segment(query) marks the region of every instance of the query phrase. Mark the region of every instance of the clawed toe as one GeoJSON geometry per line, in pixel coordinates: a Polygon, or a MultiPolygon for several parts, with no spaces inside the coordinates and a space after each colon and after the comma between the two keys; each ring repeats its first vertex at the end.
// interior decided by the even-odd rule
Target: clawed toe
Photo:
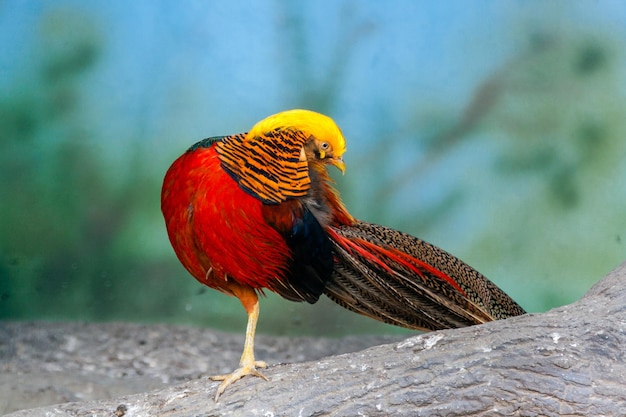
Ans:
{"type": "Polygon", "coordinates": [[[214,400],[217,402],[219,397],[226,389],[229,386],[236,381],[248,375],[259,377],[266,381],[270,380],[256,368],[266,368],[268,363],[261,361],[255,361],[250,364],[245,364],[231,373],[222,375],[212,376],[209,379],[216,381],[222,381],[217,390],[214,400]]]}

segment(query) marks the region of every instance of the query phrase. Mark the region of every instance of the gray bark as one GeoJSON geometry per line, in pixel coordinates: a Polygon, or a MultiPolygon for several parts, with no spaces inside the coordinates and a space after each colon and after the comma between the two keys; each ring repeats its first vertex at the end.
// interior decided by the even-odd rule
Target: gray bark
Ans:
{"type": "MultiPolygon", "coordinates": [[[[578,302],[541,314],[533,314],[466,328],[433,332],[356,352],[328,357],[308,362],[272,365],[265,373],[271,382],[248,376],[230,387],[216,404],[212,400],[217,384],[200,375],[210,374],[209,365],[195,362],[197,352],[190,352],[190,360],[182,360],[178,366],[183,370],[173,379],[187,377],[196,379],[153,391],[106,400],[93,400],[15,412],[14,417],[77,415],[110,416],[197,416],[230,415],[263,416],[350,415],[489,416],[496,415],[541,416],[626,416],[626,263],[598,283],[578,302]]],[[[147,351],[139,357],[147,370],[158,366],[159,361],[147,351]]],[[[240,344],[220,349],[233,352],[226,364],[235,363],[240,352],[240,344]]],[[[310,343],[313,339],[301,339],[284,343],[310,343]]],[[[185,346],[204,346],[201,341],[185,346]]],[[[206,344],[213,349],[217,340],[206,344]]],[[[298,362],[297,354],[288,362],[298,362]]],[[[259,353],[258,358],[272,359],[259,353]]]]}

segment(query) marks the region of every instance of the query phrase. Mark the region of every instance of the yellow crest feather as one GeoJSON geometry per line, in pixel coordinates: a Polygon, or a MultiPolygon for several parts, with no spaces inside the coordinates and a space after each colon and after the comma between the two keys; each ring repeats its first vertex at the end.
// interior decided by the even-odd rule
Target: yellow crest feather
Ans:
{"type": "Polygon", "coordinates": [[[321,141],[328,142],[332,147],[336,156],[342,156],[346,150],[346,141],[340,129],[334,121],[329,117],[313,111],[300,109],[294,109],[277,113],[266,118],[255,124],[248,133],[248,137],[251,138],[262,135],[277,129],[287,129],[300,131],[321,141]]]}

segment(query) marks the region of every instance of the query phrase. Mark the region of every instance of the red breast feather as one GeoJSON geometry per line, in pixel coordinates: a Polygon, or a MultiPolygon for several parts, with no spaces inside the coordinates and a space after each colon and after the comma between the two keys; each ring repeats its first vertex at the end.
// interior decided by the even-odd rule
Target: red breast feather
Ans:
{"type": "Polygon", "coordinates": [[[209,147],[195,146],[176,160],[165,175],[161,203],[169,238],[180,261],[197,280],[211,287],[227,292],[226,277],[256,289],[271,287],[271,280],[282,280],[288,268],[289,258],[289,249],[283,237],[263,219],[262,202],[242,190],[229,174],[222,169],[213,143],[209,147]]]}

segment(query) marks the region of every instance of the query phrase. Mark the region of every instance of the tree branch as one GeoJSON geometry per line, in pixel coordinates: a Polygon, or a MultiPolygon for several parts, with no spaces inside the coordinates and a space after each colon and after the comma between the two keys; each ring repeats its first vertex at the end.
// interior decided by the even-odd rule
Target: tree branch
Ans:
{"type": "Polygon", "coordinates": [[[217,404],[212,400],[217,384],[204,377],[148,393],[126,396],[112,400],[69,403],[11,414],[16,417],[76,415],[119,416],[258,415],[424,415],[447,416],[520,415],[563,416],[624,415],[626,408],[626,363],[624,347],[626,343],[626,262],[594,286],[579,302],[541,314],[533,314],[466,328],[427,333],[398,342],[305,363],[272,365],[265,373],[272,381],[266,382],[258,378],[245,378],[229,388],[217,404]]]}

